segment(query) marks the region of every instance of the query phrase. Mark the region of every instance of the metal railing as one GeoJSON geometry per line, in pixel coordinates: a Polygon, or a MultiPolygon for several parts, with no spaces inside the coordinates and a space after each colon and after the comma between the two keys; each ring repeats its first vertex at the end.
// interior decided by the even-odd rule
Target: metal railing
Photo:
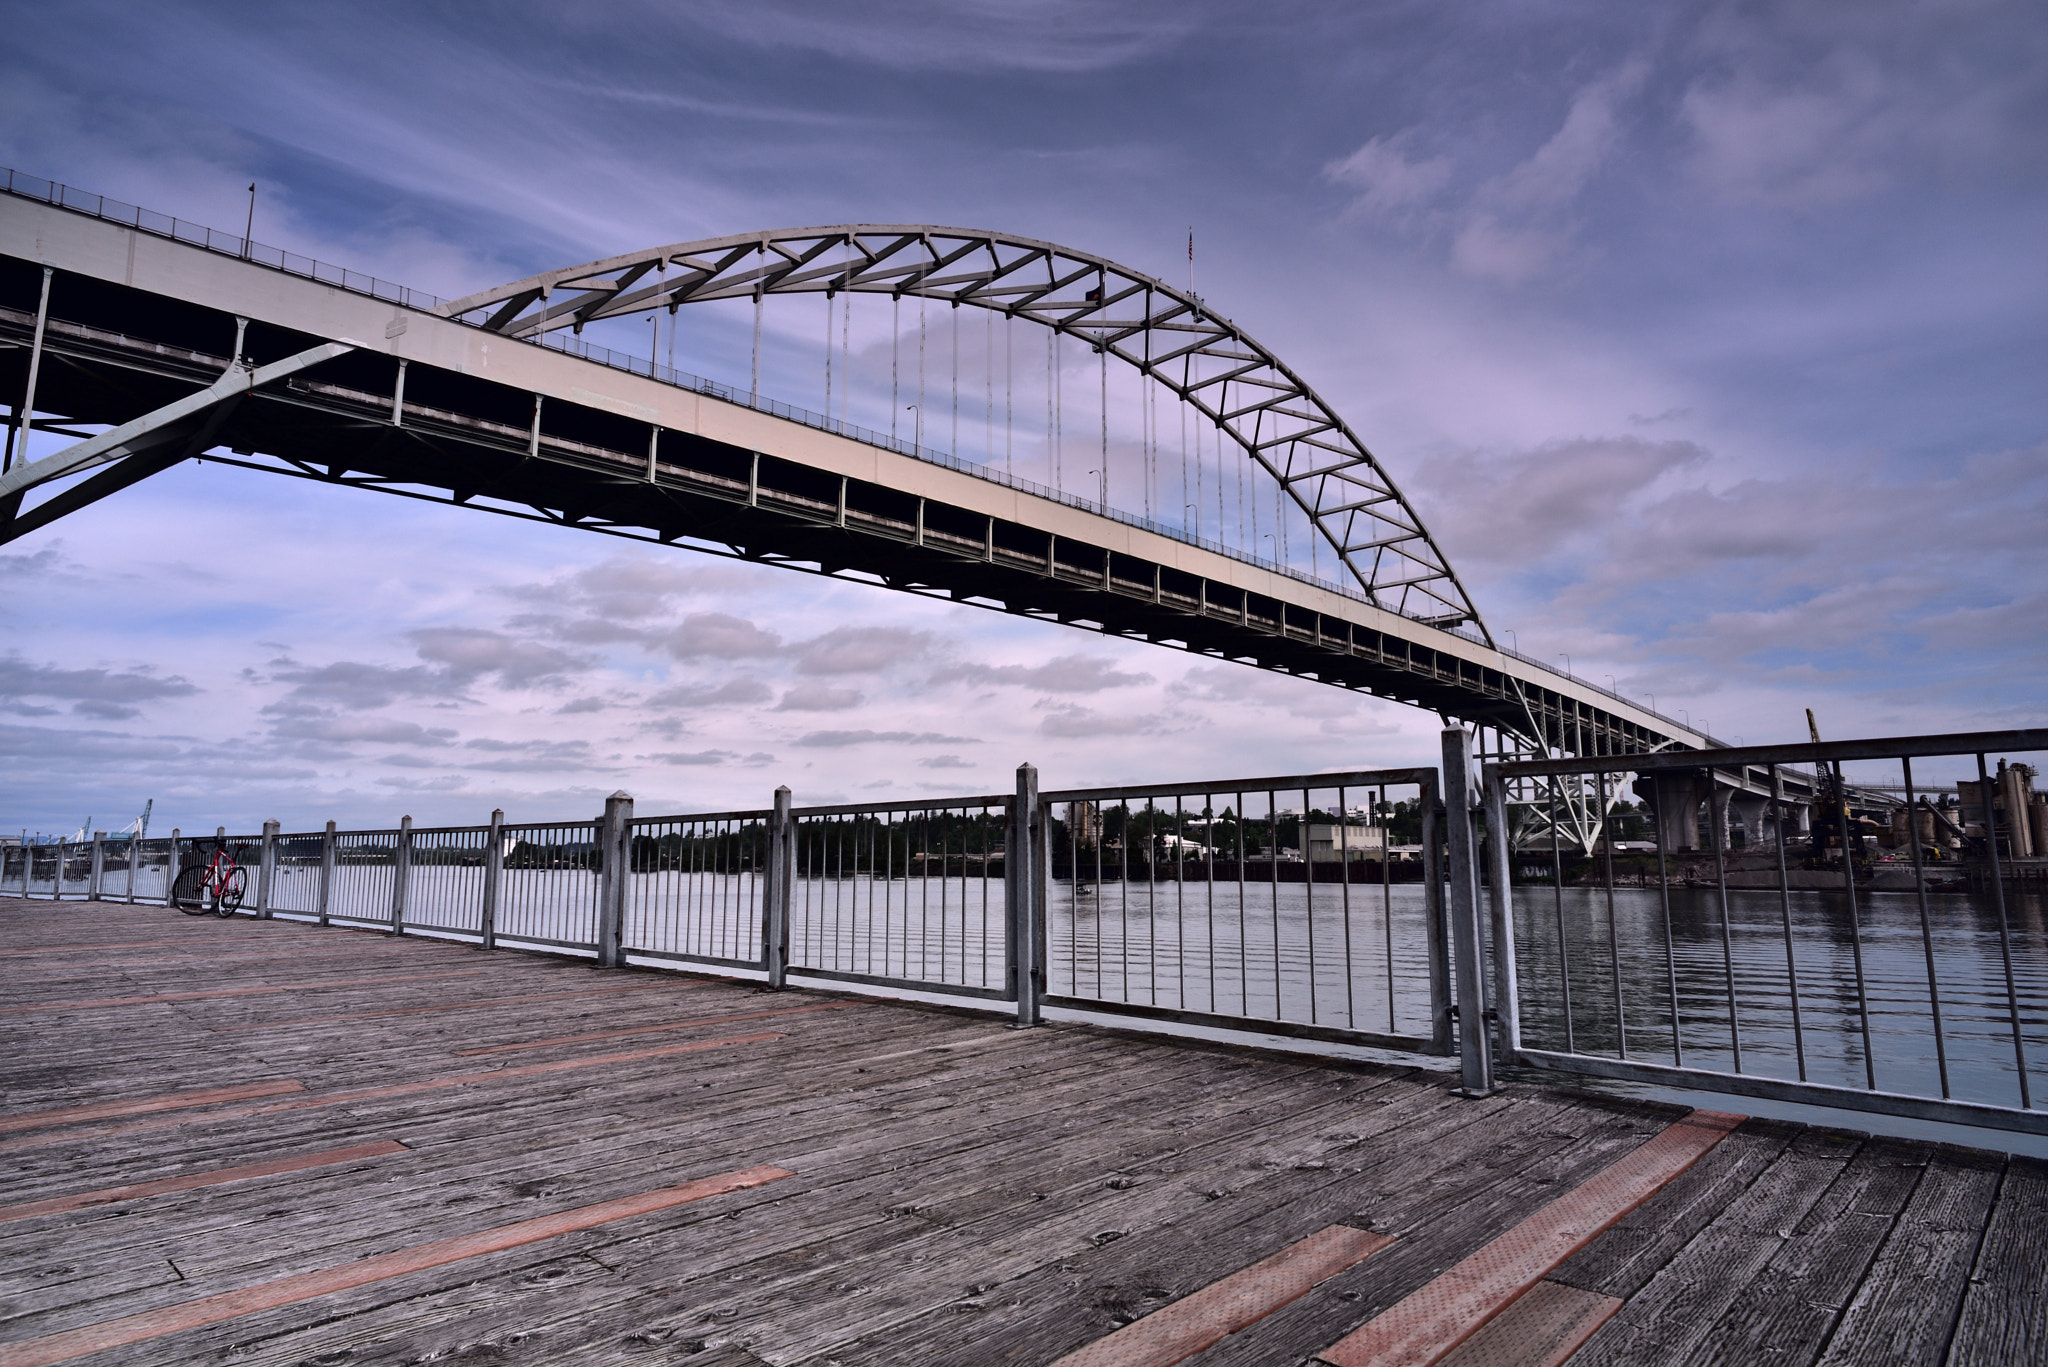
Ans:
{"type": "Polygon", "coordinates": [[[1009,963],[1007,854],[1012,799],[997,795],[799,808],[789,813],[791,879],[788,915],[788,972],[812,977],[1000,1000],[1016,1000],[1009,963]]]}
{"type": "Polygon", "coordinates": [[[1423,853],[1435,845],[1437,782],[1433,768],[1246,778],[1213,783],[1066,790],[1041,794],[1049,869],[1046,965],[1049,1004],[1149,1015],[1194,1024],[1240,1028],[1440,1054],[1449,1047],[1449,986],[1439,870],[1423,853]],[[1398,857],[1388,836],[1397,818],[1416,822],[1413,849],[1398,857]]]}
{"type": "Polygon", "coordinates": [[[2048,800],[2031,794],[2030,756],[2039,764],[2048,731],[2031,730],[1487,765],[1484,790],[1536,777],[1606,786],[1628,772],[1653,810],[1651,851],[1617,851],[1608,839],[1591,860],[1504,852],[1487,860],[1496,911],[1492,946],[1503,1057],[1530,1067],[2048,1134],[2048,1113],[2038,1108],[2048,1027],[2048,800]],[[1815,767],[1811,801],[1788,800],[1783,780],[1793,764],[1815,767]]]}

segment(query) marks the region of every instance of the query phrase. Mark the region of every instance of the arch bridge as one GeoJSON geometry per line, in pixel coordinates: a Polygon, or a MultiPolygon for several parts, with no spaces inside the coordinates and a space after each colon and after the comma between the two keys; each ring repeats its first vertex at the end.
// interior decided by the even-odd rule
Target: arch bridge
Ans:
{"type": "MultiPolygon", "coordinates": [[[[1500,646],[1417,512],[1348,424],[1292,368],[1195,294],[1096,256],[1005,234],[911,224],[816,227],[678,243],[545,273],[447,301],[9,171],[0,190],[0,384],[15,410],[0,487],[0,543],[14,540],[182,460],[196,458],[852,579],[1188,651],[1410,704],[1479,726],[1485,751],[1500,755],[1622,755],[1710,744],[1701,732],[1500,646]],[[1011,469],[849,422],[844,374],[835,417],[828,331],[825,412],[797,408],[760,394],[760,313],[768,298],[809,294],[848,315],[857,296],[975,311],[1081,346],[1102,371],[1102,441],[1094,496],[1019,478],[1011,469]],[[1263,556],[1186,525],[1112,501],[1110,364],[1140,380],[1148,452],[1155,450],[1160,398],[1190,412],[1216,451],[1218,490],[1229,458],[1274,509],[1275,552],[1263,556]],[[753,381],[745,391],[605,349],[580,334],[607,321],[667,314],[723,300],[754,308],[753,381]],[[30,460],[21,414],[70,444],[30,460]],[[1306,557],[1288,544],[1290,526],[1308,535],[1306,557]]],[[[1596,805],[1567,794],[1562,833],[1589,848],[1602,820],[1596,805]]]]}

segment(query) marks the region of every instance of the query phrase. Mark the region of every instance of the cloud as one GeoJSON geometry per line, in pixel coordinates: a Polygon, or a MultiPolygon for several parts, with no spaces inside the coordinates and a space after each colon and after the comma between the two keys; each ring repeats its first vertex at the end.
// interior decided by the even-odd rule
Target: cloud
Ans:
{"type": "Polygon", "coordinates": [[[556,715],[574,715],[594,713],[607,709],[610,705],[606,699],[596,696],[585,696],[571,701],[556,709],[556,715]]]}
{"type": "Polygon", "coordinates": [[[934,672],[933,682],[1015,685],[1052,693],[1090,693],[1154,682],[1151,674],[1125,672],[1116,668],[1112,662],[1095,657],[1073,654],[1055,657],[1037,666],[1013,665],[995,666],[973,663],[950,666],[934,672]]]}
{"type": "Polygon", "coordinates": [[[75,714],[103,720],[124,720],[141,716],[141,709],[122,704],[93,700],[87,700],[74,704],[72,710],[75,714]]]}
{"type": "Polygon", "coordinates": [[[291,737],[344,743],[369,742],[425,747],[448,746],[458,734],[454,729],[442,727],[426,728],[412,722],[394,719],[355,717],[325,717],[295,721],[288,730],[291,737]]]}
{"type": "Polygon", "coordinates": [[[946,770],[959,770],[972,769],[977,767],[974,763],[954,754],[947,753],[920,759],[916,762],[919,767],[946,770]]]}
{"type": "Polygon", "coordinates": [[[864,696],[856,689],[835,687],[819,683],[804,683],[786,691],[775,710],[811,712],[845,710],[858,706],[864,696]]]}
{"type": "Polygon", "coordinates": [[[1619,437],[1577,437],[1510,452],[1464,452],[1434,457],[1405,482],[1454,564],[1496,563],[1529,566],[1574,541],[1599,537],[1621,521],[1632,501],[1667,477],[1680,473],[1699,474],[1712,464],[1710,453],[1691,441],[1619,437]]]}
{"type": "Polygon", "coordinates": [[[737,752],[713,749],[696,752],[656,752],[643,757],[670,766],[715,766],[739,758],[737,752]]]}
{"type": "Polygon", "coordinates": [[[1019,71],[1046,73],[1096,72],[1123,66],[1174,45],[1195,26],[1196,18],[1183,7],[1145,1],[1107,9],[1070,0],[1015,3],[999,0],[963,5],[930,0],[885,0],[850,11],[778,0],[716,0],[691,8],[691,20],[761,47],[795,48],[894,70],[928,70],[954,75],[964,72],[1019,71]]]}
{"type": "Polygon", "coordinates": [[[772,656],[782,652],[780,635],[762,629],[746,619],[719,612],[702,612],[687,615],[666,640],[666,648],[679,659],[709,658],[726,659],[772,656]]]}
{"type": "Polygon", "coordinates": [[[478,628],[440,627],[407,632],[421,659],[444,666],[447,678],[463,685],[495,673],[504,686],[517,688],[561,681],[566,675],[587,669],[590,662],[554,648],[478,628]]]}
{"type": "Polygon", "coordinates": [[[1635,57],[1609,75],[1580,89],[1574,96],[1561,126],[1533,155],[1481,189],[1481,198],[1496,208],[1526,212],[1554,209],[1575,199],[1607,161],[1619,141],[1616,107],[1640,90],[1649,72],[1648,62],[1635,57]]]}
{"type": "Polygon", "coordinates": [[[981,744],[977,738],[928,732],[862,730],[816,731],[805,734],[794,743],[800,746],[814,748],[836,748],[875,743],[886,743],[900,745],[954,744],[981,744]]]}
{"type": "Polygon", "coordinates": [[[29,663],[15,652],[0,658],[0,698],[48,697],[83,704],[108,705],[137,703],[198,694],[199,689],[181,676],[159,678],[146,666],[117,671],[106,668],[69,669],[29,663]]]}
{"type": "Polygon", "coordinates": [[[763,682],[752,678],[735,678],[716,685],[692,684],[679,685],[654,693],[645,701],[647,707],[690,709],[725,707],[767,702],[773,698],[773,690],[763,682]]]}
{"type": "Polygon", "coordinates": [[[589,768],[595,763],[590,744],[583,740],[552,740],[540,739],[513,741],[491,738],[476,738],[464,743],[465,749],[497,757],[492,759],[466,761],[471,768],[495,772],[548,771],[589,768]]]}
{"type": "Polygon", "coordinates": [[[1127,715],[1105,715],[1077,705],[1064,704],[1048,712],[1040,724],[1045,735],[1064,738],[1086,738],[1140,734],[1152,729],[1155,723],[1149,718],[1127,715]]]}
{"type": "Polygon", "coordinates": [[[905,628],[885,627],[840,627],[801,644],[796,651],[796,667],[800,672],[814,674],[874,673],[922,657],[930,647],[930,633],[905,628]]]}
{"type": "Polygon", "coordinates": [[[1412,127],[1390,136],[1381,134],[1370,139],[1350,155],[1324,166],[1324,177],[1357,192],[1357,205],[1369,212],[1384,216],[1405,214],[1429,205],[1448,185],[1454,172],[1450,160],[1442,157],[1415,159],[1408,154],[1419,132],[1412,127]]]}

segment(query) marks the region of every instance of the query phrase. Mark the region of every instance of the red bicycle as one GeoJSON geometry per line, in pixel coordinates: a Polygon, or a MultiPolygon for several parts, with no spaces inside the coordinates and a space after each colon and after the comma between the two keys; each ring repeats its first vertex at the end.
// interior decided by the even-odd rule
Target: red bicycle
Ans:
{"type": "Polygon", "coordinates": [[[173,886],[172,901],[177,908],[189,915],[202,915],[210,910],[223,918],[232,915],[242,904],[246,883],[246,872],[223,843],[219,843],[209,863],[186,866],[179,872],[173,886]]]}

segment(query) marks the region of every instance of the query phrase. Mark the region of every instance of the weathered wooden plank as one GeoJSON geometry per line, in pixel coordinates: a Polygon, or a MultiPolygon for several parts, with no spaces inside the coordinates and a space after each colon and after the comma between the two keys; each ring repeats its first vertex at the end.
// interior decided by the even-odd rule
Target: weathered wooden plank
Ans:
{"type": "Polygon", "coordinates": [[[1751,1119],[1656,1196],[1627,1216],[1551,1275],[1553,1281],[1625,1300],[1635,1294],[1676,1254],[1775,1162],[1801,1130],[1797,1125],[1751,1119]]]}
{"type": "Polygon", "coordinates": [[[1798,1136],[1779,1158],[1671,1261],[1579,1350],[1572,1367],[1598,1367],[1682,1361],[1709,1337],[1717,1323],[1792,1235],[1806,1215],[1861,1147],[1859,1137],[1811,1130],[1798,1136]]]}
{"type": "Polygon", "coordinates": [[[2036,1159],[2015,1157],[2008,1162],[1951,1342],[1947,1361],[1955,1367],[1991,1367],[1995,1364],[2040,1363],[2048,1360],[2048,1213],[2048,1164],[2036,1159]]]}
{"type": "Polygon", "coordinates": [[[1843,1311],[1916,1188],[1928,1156],[1929,1145],[1875,1139],[1864,1144],[1718,1323],[1702,1337],[1686,1362],[1711,1367],[1726,1363],[1764,1361],[1802,1367],[1819,1356],[1843,1311]]]}
{"type": "Polygon", "coordinates": [[[1908,1204],[1844,1312],[1820,1360],[1824,1367],[1864,1367],[1876,1363],[1906,1367],[1934,1367],[1946,1358],[1950,1338],[2006,1163],[2003,1156],[1976,1151],[1945,1148],[1934,1151],[1908,1204]]]}

